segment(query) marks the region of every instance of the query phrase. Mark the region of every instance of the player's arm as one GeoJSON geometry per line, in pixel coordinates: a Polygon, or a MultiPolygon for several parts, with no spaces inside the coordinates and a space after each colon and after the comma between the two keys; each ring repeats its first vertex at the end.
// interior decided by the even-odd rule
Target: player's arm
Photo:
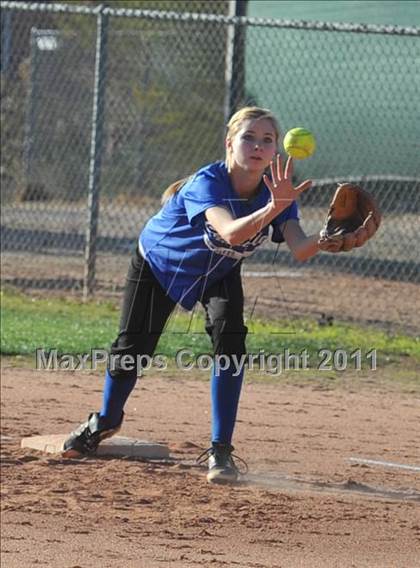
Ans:
{"type": "Polygon", "coordinates": [[[227,208],[219,206],[212,207],[206,210],[205,214],[206,218],[219,235],[232,246],[238,245],[252,238],[274,219],[278,214],[270,202],[266,206],[249,215],[235,219],[227,208]]]}
{"type": "Polygon", "coordinates": [[[319,250],[318,242],[319,238],[319,234],[307,236],[304,232],[298,220],[294,219],[290,219],[283,223],[280,227],[286,243],[296,260],[304,261],[315,255],[319,250]]]}
{"type": "Polygon", "coordinates": [[[312,180],[306,180],[294,188],[292,182],[293,162],[289,157],[284,168],[279,153],[270,165],[271,177],[263,174],[263,180],[271,195],[271,200],[267,205],[247,216],[234,219],[229,210],[219,206],[208,208],[205,213],[207,219],[220,236],[231,245],[238,245],[253,237],[265,227],[270,224],[272,220],[288,207],[301,193],[309,188],[312,184],[312,180]]]}

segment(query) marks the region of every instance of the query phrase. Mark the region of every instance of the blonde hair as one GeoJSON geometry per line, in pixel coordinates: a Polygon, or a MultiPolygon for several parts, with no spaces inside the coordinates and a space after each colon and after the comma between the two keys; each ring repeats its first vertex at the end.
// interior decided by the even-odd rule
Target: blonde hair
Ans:
{"type": "Polygon", "coordinates": [[[161,197],[161,204],[165,204],[169,199],[171,196],[178,192],[185,183],[189,180],[191,176],[188,176],[188,177],[180,179],[168,186],[166,190],[163,193],[161,197]]]}
{"type": "MultiPolygon", "coordinates": [[[[236,112],[230,119],[227,125],[226,139],[231,139],[235,137],[242,127],[244,120],[255,120],[266,119],[270,121],[273,127],[275,133],[276,143],[277,145],[280,135],[280,129],[277,120],[272,112],[267,109],[254,106],[247,106],[249,107],[244,107],[236,112]]],[[[226,148],[226,163],[229,171],[233,165],[232,161],[231,152],[226,148]]]]}
{"type": "MultiPolygon", "coordinates": [[[[276,143],[277,145],[280,135],[280,129],[277,120],[272,112],[267,109],[254,106],[248,106],[242,108],[232,115],[227,125],[226,139],[232,139],[240,130],[245,120],[255,120],[266,119],[271,122],[275,133],[276,143]]],[[[189,176],[173,183],[163,192],[161,199],[161,203],[164,204],[173,195],[189,180],[191,176],[189,176]]],[[[231,152],[226,148],[226,164],[229,170],[231,169],[232,163],[231,152]]]]}

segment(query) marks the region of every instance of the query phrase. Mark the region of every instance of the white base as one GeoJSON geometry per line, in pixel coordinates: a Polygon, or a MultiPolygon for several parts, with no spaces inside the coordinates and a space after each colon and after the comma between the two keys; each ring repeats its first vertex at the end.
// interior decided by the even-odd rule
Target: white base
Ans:
{"type": "MultiPolygon", "coordinates": [[[[149,459],[162,459],[169,458],[170,453],[168,447],[164,445],[120,436],[116,436],[105,440],[99,445],[96,455],[101,456],[112,456],[139,457],[149,459]]],[[[38,436],[23,438],[21,442],[21,447],[33,449],[52,454],[60,454],[63,449],[63,445],[69,434],[60,434],[58,435],[52,435],[38,436]]]]}

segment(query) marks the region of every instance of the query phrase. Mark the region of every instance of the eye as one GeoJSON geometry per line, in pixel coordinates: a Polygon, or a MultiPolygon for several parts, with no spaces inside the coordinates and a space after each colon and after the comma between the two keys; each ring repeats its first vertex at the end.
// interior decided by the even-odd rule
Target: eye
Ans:
{"type": "Polygon", "coordinates": [[[245,134],[241,137],[245,140],[247,141],[251,141],[255,138],[254,137],[252,134],[245,134]]]}
{"type": "Polygon", "coordinates": [[[269,137],[265,137],[264,139],[264,143],[266,144],[270,144],[273,143],[273,139],[269,137]]]}

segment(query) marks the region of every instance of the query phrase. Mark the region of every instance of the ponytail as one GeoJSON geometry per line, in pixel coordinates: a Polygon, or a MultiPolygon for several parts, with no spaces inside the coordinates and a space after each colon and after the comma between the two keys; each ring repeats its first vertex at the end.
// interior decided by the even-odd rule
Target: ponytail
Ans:
{"type": "Polygon", "coordinates": [[[163,193],[161,197],[161,203],[164,204],[168,201],[170,197],[179,191],[184,184],[188,181],[190,176],[185,178],[184,178],[177,181],[173,183],[169,186],[167,188],[163,193]]]}

